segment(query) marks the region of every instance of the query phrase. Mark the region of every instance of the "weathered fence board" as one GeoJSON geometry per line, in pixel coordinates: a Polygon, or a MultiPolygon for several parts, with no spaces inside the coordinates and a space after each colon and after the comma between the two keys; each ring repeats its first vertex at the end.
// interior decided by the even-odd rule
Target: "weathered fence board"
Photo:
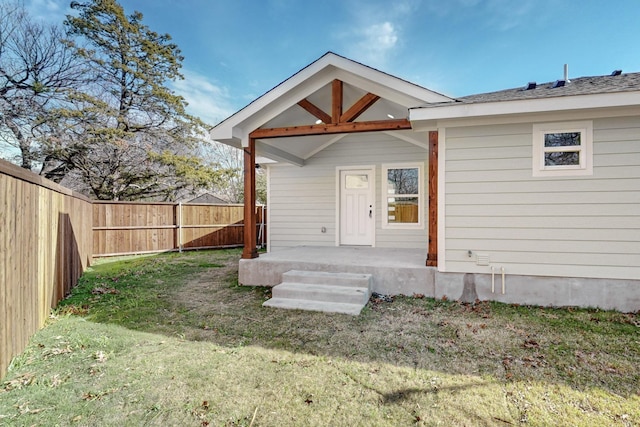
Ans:
{"type": "Polygon", "coordinates": [[[90,262],[92,254],[91,235],[91,202],[82,196],[0,159],[0,376],[4,375],[13,357],[23,351],[31,335],[43,326],[52,308],[69,292],[90,262]]]}

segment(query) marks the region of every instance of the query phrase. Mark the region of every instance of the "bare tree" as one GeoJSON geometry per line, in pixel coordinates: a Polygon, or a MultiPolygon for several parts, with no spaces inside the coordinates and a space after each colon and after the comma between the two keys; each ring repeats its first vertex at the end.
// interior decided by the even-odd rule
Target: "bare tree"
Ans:
{"type": "Polygon", "coordinates": [[[198,119],[187,114],[185,100],[167,87],[169,81],[183,78],[180,72],[182,56],[178,47],[168,34],[158,34],[142,23],[143,16],[139,11],[127,16],[117,0],[89,0],[85,2],[72,1],[71,7],[78,14],[67,16],[65,23],[69,37],[75,37],[69,43],[75,53],[87,62],[90,82],[79,92],[69,97],[70,106],[57,110],[58,129],[46,148],[48,164],[45,175],[54,179],[71,171],[77,182],[65,184],[81,189],[94,198],[112,200],[175,199],[183,189],[213,185],[223,174],[206,165],[193,155],[204,126],[198,119]]]}
{"type": "Polygon", "coordinates": [[[49,135],[52,122],[51,110],[58,107],[65,102],[69,92],[80,85],[83,75],[82,63],[62,40],[63,33],[60,27],[33,21],[20,3],[2,3],[0,7],[0,140],[7,146],[18,150],[18,160],[21,166],[30,170],[34,167],[34,163],[43,161],[43,154],[40,145],[45,136],[49,135]]]}
{"type": "MultiPolygon", "coordinates": [[[[211,142],[202,144],[200,157],[204,159],[209,165],[216,165],[220,168],[225,171],[225,176],[215,185],[208,189],[231,203],[242,203],[244,199],[244,166],[243,151],[234,147],[214,141],[211,142]]],[[[258,203],[266,203],[266,176],[264,168],[258,168],[256,175],[256,195],[258,203]]]]}

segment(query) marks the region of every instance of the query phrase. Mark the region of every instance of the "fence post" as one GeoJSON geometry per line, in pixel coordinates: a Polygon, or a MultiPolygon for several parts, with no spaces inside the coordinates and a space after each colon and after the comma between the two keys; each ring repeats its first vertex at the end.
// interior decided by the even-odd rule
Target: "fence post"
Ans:
{"type": "Polygon", "coordinates": [[[178,248],[180,253],[182,253],[183,248],[182,241],[182,202],[179,202],[177,208],[177,213],[176,217],[178,230],[177,229],[178,244],[178,248]]]}
{"type": "Polygon", "coordinates": [[[261,209],[260,230],[260,247],[263,248],[265,247],[265,205],[261,205],[261,209]]]}

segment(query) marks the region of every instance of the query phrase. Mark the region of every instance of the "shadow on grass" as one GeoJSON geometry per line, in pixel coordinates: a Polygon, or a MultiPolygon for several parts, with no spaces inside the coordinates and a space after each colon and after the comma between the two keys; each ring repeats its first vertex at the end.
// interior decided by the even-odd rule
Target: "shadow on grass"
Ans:
{"type": "MultiPolygon", "coordinates": [[[[281,310],[261,307],[270,296],[270,289],[238,286],[236,274],[240,250],[224,250],[164,254],[149,256],[102,260],[86,273],[72,295],[60,305],[59,311],[82,315],[93,321],[118,324],[131,329],[174,336],[194,341],[206,341],[232,348],[250,345],[318,356],[338,357],[358,362],[384,364],[437,371],[454,375],[488,376],[506,384],[521,381],[535,381],[561,384],[580,390],[598,388],[627,397],[637,395],[640,382],[640,344],[638,337],[639,315],[592,310],[548,309],[536,307],[519,307],[496,303],[462,304],[425,298],[398,297],[392,302],[370,301],[360,316],[281,310]]],[[[420,393],[435,393],[437,388],[401,388],[382,396],[386,402],[396,402],[420,393]]]]}

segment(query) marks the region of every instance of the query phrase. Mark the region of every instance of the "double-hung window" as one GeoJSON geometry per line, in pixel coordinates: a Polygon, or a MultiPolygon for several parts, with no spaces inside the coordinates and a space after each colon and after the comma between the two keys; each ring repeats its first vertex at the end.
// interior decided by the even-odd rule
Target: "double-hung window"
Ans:
{"type": "Polygon", "coordinates": [[[578,122],[566,122],[537,124],[533,124],[533,176],[562,176],[591,175],[593,170],[592,165],[592,138],[593,130],[591,121],[582,121],[578,122]]]}
{"type": "Polygon", "coordinates": [[[423,173],[421,164],[394,164],[392,165],[382,165],[382,199],[383,205],[382,228],[423,228],[423,173]]]}

